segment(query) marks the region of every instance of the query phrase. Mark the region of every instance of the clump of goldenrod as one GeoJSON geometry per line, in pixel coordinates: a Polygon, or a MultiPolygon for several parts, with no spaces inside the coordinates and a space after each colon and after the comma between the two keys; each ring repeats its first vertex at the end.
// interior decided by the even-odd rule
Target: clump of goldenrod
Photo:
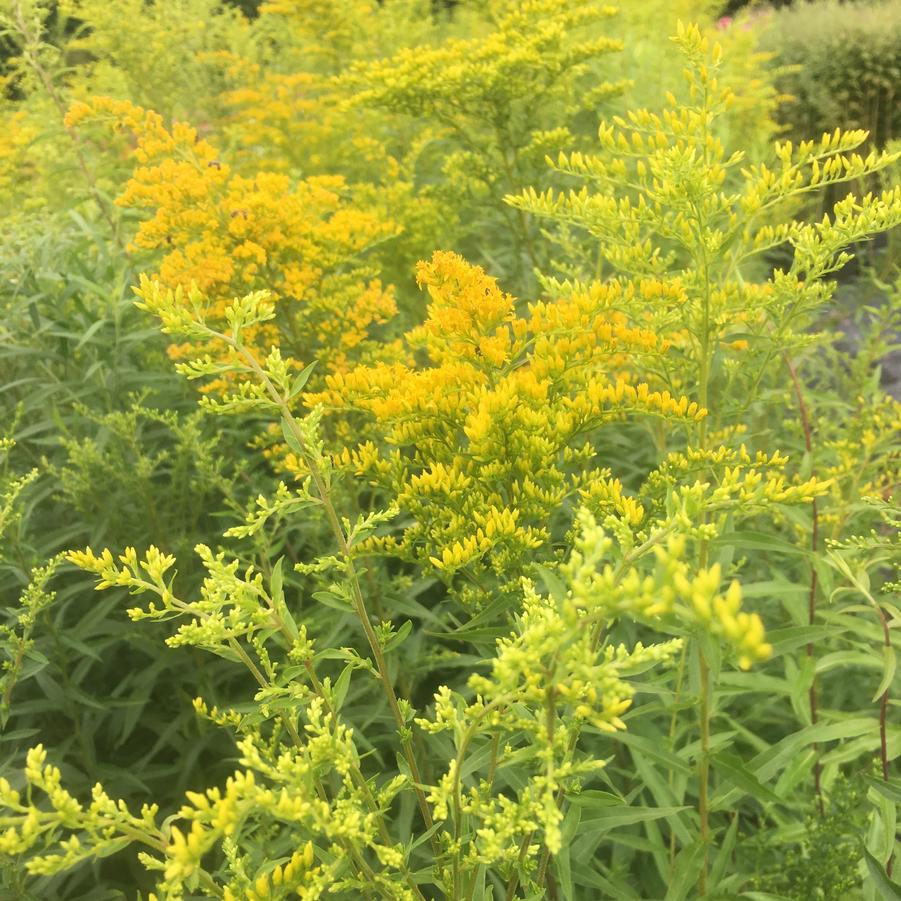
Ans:
{"type": "Polygon", "coordinates": [[[638,522],[644,513],[596,455],[591,436],[628,416],[655,417],[674,422],[696,422],[707,412],[689,399],[650,389],[633,375],[643,360],[662,354],[666,342],[618,311],[623,289],[616,284],[559,300],[531,304],[524,316],[516,314],[514,298],[500,290],[495,279],[451,253],[437,253],[429,263],[420,264],[417,276],[431,297],[426,322],[406,336],[410,354],[426,354],[419,366],[397,363],[358,368],[327,378],[327,391],[313,398],[336,410],[366,412],[382,439],[343,450],[337,461],[385,489],[413,519],[400,537],[388,536],[372,541],[371,548],[406,560],[431,562],[467,603],[482,605],[531,562],[541,558],[567,519],[566,507],[580,491],[605,491],[608,511],[638,522]]]}
{"type": "MultiPolygon", "coordinates": [[[[810,191],[886,167],[892,156],[855,156],[861,135],[838,133],[799,146],[777,145],[774,164],[746,164],[713,127],[733,101],[718,77],[721,51],[694,27],[675,38],[686,61],[686,98],[601,125],[597,154],[575,149],[551,159],[555,180],[582,179],[585,187],[566,192],[526,187],[536,157],[571,135],[565,126],[545,130],[541,93],[566,106],[614,41],[596,30],[610,10],[567,0],[479,3],[488,35],[377,57],[364,31],[379,12],[374,3],[276,0],[261,10],[310,46],[311,10],[322,12],[322,70],[340,71],[339,48],[363,42],[365,60],[334,82],[278,71],[256,93],[246,88],[263,69],[227,55],[206,59],[234,79],[218,97],[232,115],[225,141],[266,134],[263,118],[286,140],[295,113],[358,83],[361,105],[429,116],[458,142],[443,173],[471,199],[509,193],[509,230],[499,242],[511,282],[528,285],[539,233],[526,214],[542,216],[568,259],[521,299],[460,254],[439,250],[415,272],[428,301],[425,316],[396,343],[377,339],[396,307],[368,252],[397,233],[397,224],[344,177],[300,171],[297,159],[260,162],[131,102],[103,99],[72,106],[66,125],[75,131],[104,116],[126,129],[135,145],[111,140],[135,162],[118,204],[144,212],[131,252],[152,254],[151,274],[139,278],[139,306],[177,339],[178,372],[209,387],[201,407],[282,442],[280,483],[255,498],[243,521],[195,548],[200,576],[181,584],[171,548],[71,550],[66,559],[106,590],[144,597],[127,615],[168,629],[166,645],[214,655],[245,677],[237,699],[223,700],[214,684],[192,703],[196,714],[235,737],[236,763],[216,784],[197,786],[173,809],[115,801],[100,784],[81,799],[41,743],[29,751],[22,771],[0,779],[0,852],[30,876],[52,876],[87,861],[135,849],[158,898],[489,898],[635,894],[618,869],[649,850],[656,870],[640,886],[677,885],[699,897],[742,889],[734,875],[721,878],[743,818],[720,817],[735,802],[782,807],[831,733],[811,722],[778,751],[732,716],[733,696],[774,686],[803,708],[785,646],[807,640],[810,630],[769,637],[756,601],[776,580],[748,587],[749,556],[774,521],[794,538],[816,514],[815,502],[847,490],[854,447],[892,449],[897,410],[886,404],[827,445],[834,465],[809,472],[748,412],[761,385],[782,398],[785,387],[773,373],[815,342],[808,327],[833,290],[825,279],[848,260],[847,244],[901,221],[900,194],[845,199],[820,223],[792,220],[784,206],[810,191]],[[793,249],[792,263],[765,276],[750,261],[783,244],[793,249]],[[746,673],[776,656],[786,675],[746,673]],[[776,772],[793,748],[804,752],[798,765],[776,772]]],[[[868,576],[890,558],[882,533],[828,546],[827,559],[880,621],[891,661],[891,628],[868,576]]],[[[19,626],[3,633],[26,657],[33,616],[52,600],[40,570],[19,626]]],[[[894,851],[893,814],[877,799],[874,817],[877,873],[894,851]]],[[[883,799],[891,794],[885,721],[893,670],[888,662],[881,683],[883,799]]],[[[886,528],[898,523],[885,498],[875,498],[886,528]]],[[[868,460],[867,490],[887,491],[868,460]]],[[[817,663],[808,653],[803,676],[813,682],[817,663]]]]}
{"type": "MultiPolygon", "coordinates": [[[[275,320],[246,338],[261,349],[275,344],[297,360],[320,359],[326,369],[344,369],[350,359],[372,350],[372,329],[389,320],[397,311],[392,289],[382,285],[375,272],[359,261],[367,249],[397,233],[397,226],[346,203],[342,196],[345,185],[343,178],[320,176],[294,185],[286,174],[264,170],[249,176],[235,172],[211,142],[199,137],[194,127],[179,122],[167,129],[160,115],[127,102],[98,97],[91,102],[74,104],[66,118],[70,129],[102,115],[135,134],[135,169],[116,203],[150,214],[139,226],[132,248],[160,254],[158,277],[168,287],[198,287],[214,321],[220,322],[230,298],[264,284],[278,300],[275,320]]],[[[189,353],[191,348],[174,348],[176,357],[189,353]]]]}

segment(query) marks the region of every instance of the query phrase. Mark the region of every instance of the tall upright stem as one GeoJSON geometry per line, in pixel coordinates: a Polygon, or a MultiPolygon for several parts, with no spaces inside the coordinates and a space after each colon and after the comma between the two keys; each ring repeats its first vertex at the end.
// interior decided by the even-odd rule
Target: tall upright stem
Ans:
{"type": "MultiPolygon", "coordinates": [[[[653,532],[643,543],[626,554],[620,562],[613,574],[613,585],[619,584],[631,565],[661,543],[673,531],[673,525],[669,524],[653,532]]],[[[511,901],[515,896],[519,881],[519,870],[525,861],[534,833],[532,829],[522,840],[518,857],[518,866],[513,871],[508,881],[505,894],[505,901],[511,901]]],[[[595,654],[600,648],[603,635],[604,621],[599,619],[591,627],[591,648],[595,654]]],[[[539,861],[538,872],[545,879],[550,878],[549,863],[550,853],[546,845],[539,861]]],[[[568,746],[568,754],[572,754],[576,748],[581,732],[577,724],[572,728],[568,746]]],[[[559,809],[562,805],[565,795],[562,787],[558,792],[555,800],[559,809]]],[[[547,729],[550,735],[553,727],[551,723],[547,729]]],[[[546,883],[545,888],[550,892],[551,886],[546,883]]]]}
{"type": "MultiPolygon", "coordinates": [[[[709,860],[709,814],[708,791],[710,760],[710,671],[702,647],[698,643],[699,673],[699,706],[698,711],[701,746],[698,761],[698,811],[700,823],[700,837],[702,845],[702,859],[698,885],[700,897],[707,897],[707,888],[709,860]]],[[[701,323],[698,397],[700,406],[705,410],[709,409],[709,390],[711,355],[711,309],[711,291],[709,262],[703,240],[699,244],[701,261],[702,285],[702,318],[701,323]]],[[[702,569],[708,565],[708,541],[702,538],[698,545],[698,566],[702,569]]],[[[698,444],[701,451],[707,450],[707,416],[698,424],[698,444]]],[[[703,228],[699,218],[699,234],[703,234],[703,228]]],[[[701,520],[707,522],[706,511],[701,520]]]]}
{"type": "MultiPolygon", "coordinates": [[[[812,515],[810,543],[812,552],[810,581],[808,595],[808,626],[814,626],[816,617],[816,601],[818,585],[818,577],[814,562],[819,543],[819,527],[817,502],[815,498],[812,502],[812,515]]],[[[809,412],[797,372],[790,358],[785,354],[784,360],[792,382],[798,405],[799,415],[803,433],[806,452],[812,461],[813,450],[812,429],[809,412]]],[[[816,803],[820,817],[824,816],[824,806],[821,785],[821,763],[819,757],[818,746],[814,744],[813,749],[816,756],[814,763],[814,784],[816,803]]],[[[811,723],[816,724],[818,720],[818,697],[815,671],[809,691],[809,700],[811,723]]],[[[806,646],[806,655],[812,665],[814,654],[814,644],[810,640],[806,646]]]]}
{"type": "Polygon", "coordinates": [[[113,208],[101,192],[94,174],[89,164],[82,139],[76,130],[66,123],[67,105],[52,76],[40,60],[39,49],[41,45],[41,35],[34,33],[27,22],[20,2],[15,2],[14,7],[14,26],[22,41],[22,56],[39,81],[47,95],[57,110],[67,135],[73,144],[78,167],[101,214],[109,226],[112,239],[127,260],[130,256],[119,235],[119,224],[113,208]]]}
{"type": "Polygon", "coordinates": [[[710,675],[709,668],[703,654],[703,650],[699,647],[699,714],[701,747],[698,765],[698,810],[700,821],[700,834],[703,850],[703,861],[699,878],[699,892],[701,897],[707,897],[707,879],[709,848],[709,810],[708,795],[710,736],[710,675]]]}
{"type": "MultiPolygon", "coordinates": [[[[429,805],[422,788],[422,778],[412,747],[410,732],[400,708],[380,642],[372,625],[360,585],[359,576],[352,557],[348,536],[333,504],[327,483],[315,458],[308,448],[302,432],[286,400],[280,393],[252,354],[228,335],[209,329],[210,334],[223,341],[235,350],[255,374],[271,399],[281,413],[293,440],[299,447],[343,559],[351,590],[352,603],[371,650],[381,684],[397,727],[405,760],[409,768],[420,811],[427,830],[434,826],[429,805]]],[[[431,835],[431,846],[437,855],[440,850],[436,837],[431,835]]]]}

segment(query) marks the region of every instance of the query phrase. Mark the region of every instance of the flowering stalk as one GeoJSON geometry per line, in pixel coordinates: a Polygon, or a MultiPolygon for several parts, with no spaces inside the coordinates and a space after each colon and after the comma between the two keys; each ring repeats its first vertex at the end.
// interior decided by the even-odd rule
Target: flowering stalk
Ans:
{"type": "MultiPolygon", "coordinates": [[[[662,543],[673,531],[674,525],[670,524],[657,530],[643,543],[625,555],[617,566],[612,582],[612,588],[618,586],[633,564],[662,543]]],[[[548,887],[550,855],[550,850],[545,844],[539,862],[536,880],[539,886],[548,887]]],[[[605,619],[598,619],[591,626],[591,646],[595,651],[599,650],[603,636],[605,619]]],[[[515,869],[507,883],[505,901],[510,901],[514,898],[519,882],[519,871],[515,869]]],[[[534,831],[525,836],[520,847],[519,866],[524,862],[534,835],[534,831]]],[[[580,738],[581,730],[578,724],[571,732],[569,743],[569,753],[573,752],[580,738]]],[[[564,799],[564,793],[562,789],[557,792],[556,801],[557,807],[561,809],[564,799]]]]}
{"type": "Polygon", "coordinates": [[[12,28],[21,41],[22,57],[36,76],[56,109],[63,124],[66,134],[71,141],[75,152],[78,167],[97,206],[110,228],[110,234],[119,252],[127,261],[130,255],[119,234],[119,222],[111,206],[98,187],[97,180],[89,164],[81,136],[67,121],[68,105],[59,90],[53,78],[41,61],[39,51],[42,45],[39,35],[29,25],[23,10],[21,0],[15,0],[13,7],[12,28]]]}
{"type": "MultiPolygon", "coordinates": [[[[893,652],[891,638],[890,625],[882,606],[873,596],[868,587],[835,552],[829,552],[830,559],[848,579],[877,615],[881,626],[884,652],[887,656],[893,652]]],[[[891,680],[885,682],[885,687],[878,699],[880,704],[879,723],[880,749],[880,770],[884,782],[889,783],[889,758],[888,751],[887,718],[891,680]]],[[[890,878],[893,872],[894,854],[892,846],[889,850],[888,860],[886,862],[886,872],[890,878]]]]}
{"type": "MultiPolygon", "coordinates": [[[[229,335],[203,326],[203,330],[212,338],[221,341],[237,352],[257,377],[267,393],[280,412],[293,441],[300,449],[344,561],[351,588],[353,605],[373,655],[381,684],[397,727],[405,759],[409,767],[413,786],[426,829],[431,829],[434,825],[429,807],[422,789],[422,779],[412,746],[412,735],[401,711],[380,642],[372,625],[350,549],[348,537],[332,502],[330,492],[317,461],[307,447],[301,430],[291,410],[288,400],[277,389],[251,352],[229,335]]],[[[431,838],[433,850],[439,850],[434,834],[431,838]]]]}

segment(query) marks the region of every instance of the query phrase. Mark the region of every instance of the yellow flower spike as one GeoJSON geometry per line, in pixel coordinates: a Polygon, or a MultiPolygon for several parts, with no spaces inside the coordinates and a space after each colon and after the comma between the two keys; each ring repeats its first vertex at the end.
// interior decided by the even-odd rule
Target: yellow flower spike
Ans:
{"type": "Polygon", "coordinates": [[[725,600],[726,608],[733,614],[738,612],[740,608],[742,600],[742,594],[741,585],[737,580],[733,580],[730,584],[725,596],[725,600]]]}
{"type": "Polygon", "coordinates": [[[190,791],[184,793],[194,807],[200,810],[204,810],[209,809],[209,801],[205,795],[201,793],[190,791]]]}
{"type": "Polygon", "coordinates": [[[205,831],[202,825],[198,820],[193,820],[191,830],[186,839],[186,847],[191,854],[198,856],[202,853],[205,836],[205,831]]]}
{"type": "Polygon", "coordinates": [[[694,610],[700,618],[702,622],[708,622],[711,618],[711,604],[709,596],[702,589],[695,589],[691,594],[690,599],[694,610]]]}

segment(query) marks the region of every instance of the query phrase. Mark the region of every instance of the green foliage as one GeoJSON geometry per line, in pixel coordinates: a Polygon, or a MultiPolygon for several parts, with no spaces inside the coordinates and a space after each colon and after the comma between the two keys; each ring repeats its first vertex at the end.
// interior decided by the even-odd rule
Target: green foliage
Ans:
{"type": "Polygon", "coordinates": [[[837,901],[848,896],[858,885],[858,874],[848,867],[848,861],[857,859],[863,854],[863,837],[866,827],[866,807],[860,779],[853,783],[842,777],[834,785],[827,810],[823,816],[811,815],[806,823],[800,840],[786,840],[784,854],[774,862],[768,854],[764,864],[772,869],[755,881],[755,887],[760,891],[787,898],[817,898],[837,901]]]}
{"type": "Polygon", "coordinates": [[[5,429],[0,466],[0,588],[8,599],[0,626],[0,892],[16,898],[304,899],[883,898],[897,893],[898,626],[901,404],[882,389],[900,317],[898,289],[863,307],[861,284],[835,285],[858,246],[901,222],[896,152],[868,151],[866,131],[817,126],[812,138],[771,144],[776,88],[766,79],[759,18],[716,29],[709,5],[688,0],[615,12],[596,2],[471,0],[444,12],[420,0],[270,0],[252,18],[213,0],[109,3],[2,0],[0,28],[13,53],[0,118],[0,189],[14,200],[2,210],[0,329],[5,429]],[[843,197],[850,187],[879,178],[879,193],[843,197]],[[809,221],[799,212],[813,198],[826,213],[809,221]],[[711,25],[675,27],[681,14],[711,25]]]}
{"type": "Polygon", "coordinates": [[[780,112],[780,118],[794,137],[820,133],[835,127],[867,130],[870,140],[878,149],[899,136],[900,119],[896,92],[901,73],[901,5],[893,0],[848,3],[827,0],[823,2],[796,4],[773,13],[766,32],[765,45],[776,54],[776,60],[783,68],[778,80],[779,87],[788,96],[780,112]]]}

